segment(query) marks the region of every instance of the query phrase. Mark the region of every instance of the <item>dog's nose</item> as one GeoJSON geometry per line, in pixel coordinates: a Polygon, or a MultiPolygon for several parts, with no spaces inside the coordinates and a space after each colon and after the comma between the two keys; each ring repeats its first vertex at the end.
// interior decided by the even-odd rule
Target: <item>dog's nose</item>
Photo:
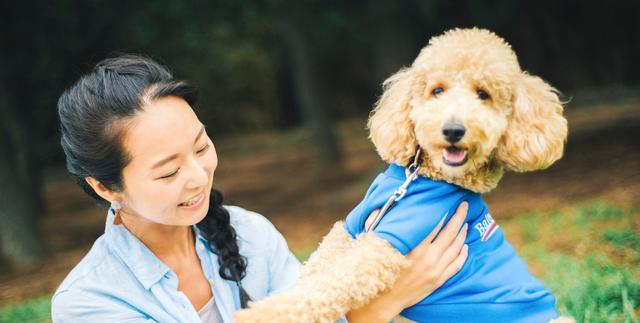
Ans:
{"type": "Polygon", "coordinates": [[[464,135],[466,131],[465,127],[463,125],[456,123],[446,123],[443,128],[442,132],[445,138],[449,143],[453,144],[461,140],[464,135]]]}

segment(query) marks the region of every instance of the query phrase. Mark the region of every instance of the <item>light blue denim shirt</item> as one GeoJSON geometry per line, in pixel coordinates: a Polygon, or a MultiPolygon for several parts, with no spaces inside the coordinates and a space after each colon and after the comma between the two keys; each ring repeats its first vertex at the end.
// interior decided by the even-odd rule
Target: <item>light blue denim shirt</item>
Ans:
{"type": "MultiPolygon", "coordinates": [[[[187,297],[178,288],[178,276],[162,262],[142,243],[122,225],[113,225],[114,213],[109,209],[104,234],[98,238],[89,252],[69,274],[55,293],[52,300],[52,317],[54,322],[201,322],[198,314],[187,297]]],[[[248,261],[246,276],[241,283],[253,300],[259,300],[273,293],[289,288],[298,279],[300,263],[289,250],[284,238],[267,219],[260,215],[235,206],[225,206],[229,212],[231,223],[237,232],[240,252],[248,261]]],[[[238,290],[235,282],[222,279],[218,273],[219,266],[216,255],[210,250],[206,241],[193,226],[197,234],[196,249],[204,274],[211,284],[216,306],[225,322],[232,322],[232,313],[240,308],[238,290]]]]}

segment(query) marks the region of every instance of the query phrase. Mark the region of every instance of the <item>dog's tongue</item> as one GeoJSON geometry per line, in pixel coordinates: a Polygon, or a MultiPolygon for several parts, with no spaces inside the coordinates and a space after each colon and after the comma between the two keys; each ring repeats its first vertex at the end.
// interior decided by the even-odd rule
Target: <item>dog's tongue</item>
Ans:
{"type": "Polygon", "coordinates": [[[459,149],[447,149],[446,152],[445,157],[449,162],[454,163],[459,163],[463,161],[465,157],[466,153],[465,150],[459,149]]]}

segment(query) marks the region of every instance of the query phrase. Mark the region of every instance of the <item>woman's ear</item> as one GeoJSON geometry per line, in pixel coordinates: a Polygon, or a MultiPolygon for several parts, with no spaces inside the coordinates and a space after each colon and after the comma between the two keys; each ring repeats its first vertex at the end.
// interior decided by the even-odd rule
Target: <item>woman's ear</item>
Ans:
{"type": "Polygon", "coordinates": [[[117,201],[121,201],[121,197],[119,193],[113,191],[108,188],[103,184],[94,178],[89,176],[90,177],[85,177],[85,180],[88,184],[96,193],[99,196],[103,199],[109,202],[117,201]]]}
{"type": "Polygon", "coordinates": [[[507,130],[498,149],[498,158],[504,162],[507,169],[519,172],[529,171],[546,168],[562,157],[567,135],[567,121],[562,115],[563,109],[555,89],[538,77],[522,73],[515,84],[512,113],[507,130]]]}
{"type": "Polygon", "coordinates": [[[396,163],[401,165],[405,165],[409,163],[415,153],[417,143],[415,138],[413,126],[409,116],[411,105],[410,105],[413,81],[412,68],[407,68],[401,70],[386,80],[383,85],[384,93],[376,104],[374,109],[371,114],[368,123],[368,127],[370,130],[370,137],[382,159],[389,163],[396,163]]]}

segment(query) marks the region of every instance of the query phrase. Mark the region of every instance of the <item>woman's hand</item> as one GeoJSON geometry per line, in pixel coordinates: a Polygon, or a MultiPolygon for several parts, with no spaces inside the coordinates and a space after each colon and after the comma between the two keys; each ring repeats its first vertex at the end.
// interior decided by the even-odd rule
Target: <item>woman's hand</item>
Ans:
{"type": "MultiPolygon", "coordinates": [[[[460,229],[466,217],[468,206],[467,202],[462,202],[455,214],[442,231],[443,219],[426,238],[407,255],[411,265],[400,277],[392,289],[379,295],[367,305],[349,312],[347,318],[349,322],[388,322],[396,316],[405,308],[410,307],[429,295],[461,269],[468,255],[468,247],[464,243],[467,231],[467,224],[460,229]]],[[[368,218],[373,218],[378,213],[376,209],[368,218]]]]}

